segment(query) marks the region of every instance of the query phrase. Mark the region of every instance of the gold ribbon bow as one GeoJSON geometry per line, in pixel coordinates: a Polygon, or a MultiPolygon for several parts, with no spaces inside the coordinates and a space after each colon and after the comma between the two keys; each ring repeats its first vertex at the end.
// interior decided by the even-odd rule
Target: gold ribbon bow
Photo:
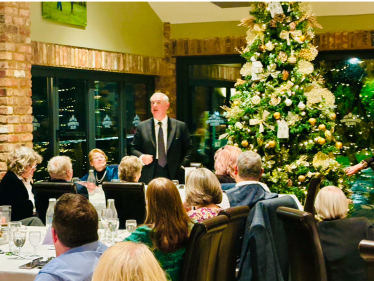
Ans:
{"type": "Polygon", "coordinates": [[[269,128],[269,129],[274,131],[275,127],[271,125],[269,125],[265,122],[266,118],[271,114],[268,111],[264,110],[262,117],[262,119],[250,119],[249,124],[252,125],[260,125],[259,131],[260,133],[264,132],[264,125],[269,128]]]}
{"type": "Polygon", "coordinates": [[[302,155],[296,162],[297,165],[300,166],[298,165],[302,165],[306,167],[310,166],[309,165],[309,163],[310,162],[306,161],[308,157],[307,155],[302,155]]]}
{"type": "Polygon", "coordinates": [[[273,78],[277,78],[280,73],[280,71],[276,71],[276,64],[274,63],[272,64],[271,64],[267,66],[267,70],[263,75],[263,79],[260,81],[264,81],[268,78],[266,77],[272,76],[273,78]]]}
{"type": "Polygon", "coordinates": [[[287,45],[290,45],[290,35],[291,35],[293,39],[300,43],[298,39],[298,37],[302,36],[302,32],[301,30],[289,31],[284,30],[280,33],[279,37],[282,39],[286,39],[287,41],[287,45]]]}
{"type": "Polygon", "coordinates": [[[268,155],[265,151],[265,155],[266,156],[262,157],[263,165],[264,163],[265,167],[269,168],[273,168],[272,167],[275,163],[275,161],[274,160],[270,160],[276,156],[274,155],[268,155]]]}
{"type": "Polygon", "coordinates": [[[275,90],[275,93],[278,94],[284,91],[287,91],[291,89],[294,84],[293,82],[289,81],[287,81],[287,83],[279,87],[275,90]]]}
{"type": "Polygon", "coordinates": [[[264,33],[263,33],[266,29],[266,25],[264,24],[260,26],[259,24],[255,24],[254,26],[247,31],[247,38],[246,38],[248,45],[251,45],[258,36],[260,38],[263,43],[264,39],[264,33]]]}

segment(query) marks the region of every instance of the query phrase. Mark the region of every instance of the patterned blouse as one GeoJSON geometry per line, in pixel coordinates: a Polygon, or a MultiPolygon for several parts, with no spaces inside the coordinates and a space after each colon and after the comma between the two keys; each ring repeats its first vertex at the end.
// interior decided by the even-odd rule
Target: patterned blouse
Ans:
{"type": "Polygon", "coordinates": [[[187,213],[190,218],[199,222],[201,222],[201,221],[215,217],[216,217],[221,210],[221,208],[209,208],[204,207],[194,210],[192,210],[187,213]]]}

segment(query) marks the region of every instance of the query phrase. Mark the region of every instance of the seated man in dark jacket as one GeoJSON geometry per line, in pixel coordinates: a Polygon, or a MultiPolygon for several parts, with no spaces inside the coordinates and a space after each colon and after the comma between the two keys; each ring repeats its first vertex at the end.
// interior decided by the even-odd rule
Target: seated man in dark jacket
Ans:
{"type": "MultiPolygon", "coordinates": [[[[47,168],[51,178],[51,182],[71,182],[73,175],[72,163],[70,158],[66,156],[56,156],[52,158],[51,158],[48,164],[47,168]]],[[[75,183],[77,191],[77,193],[82,195],[85,196],[88,200],[88,192],[86,187],[80,184],[76,183],[75,183]]]]}
{"type": "Polygon", "coordinates": [[[237,161],[237,165],[234,171],[234,177],[236,181],[236,186],[226,191],[226,193],[229,199],[231,207],[238,206],[243,206],[245,205],[251,208],[259,201],[273,198],[278,197],[278,195],[270,192],[270,191],[266,184],[259,182],[263,172],[262,164],[260,156],[256,153],[251,151],[247,151],[240,154],[237,161]]]}

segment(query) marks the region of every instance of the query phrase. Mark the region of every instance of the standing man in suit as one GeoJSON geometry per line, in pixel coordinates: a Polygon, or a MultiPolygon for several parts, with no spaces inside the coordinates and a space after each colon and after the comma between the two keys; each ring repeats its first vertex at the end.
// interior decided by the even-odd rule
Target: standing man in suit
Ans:
{"type": "Polygon", "coordinates": [[[154,177],[165,177],[171,179],[179,179],[181,182],[184,181],[184,174],[181,166],[189,166],[191,154],[193,147],[187,127],[186,123],[167,117],[167,110],[170,106],[169,99],[164,93],[154,93],[151,98],[151,110],[153,118],[141,122],[138,126],[132,143],[131,154],[140,158],[144,165],[142,171],[142,175],[139,181],[148,184],[154,177]]]}

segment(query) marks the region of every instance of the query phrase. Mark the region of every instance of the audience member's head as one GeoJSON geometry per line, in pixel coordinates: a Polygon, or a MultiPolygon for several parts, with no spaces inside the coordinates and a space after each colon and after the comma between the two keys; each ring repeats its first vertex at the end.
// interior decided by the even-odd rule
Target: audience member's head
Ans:
{"type": "Polygon", "coordinates": [[[155,257],[145,244],[130,242],[122,242],[114,245],[104,252],[99,261],[93,276],[92,281],[100,281],[104,280],[117,281],[165,281],[167,280],[164,273],[155,257]]]}
{"type": "Polygon", "coordinates": [[[217,175],[224,175],[224,176],[228,175],[233,177],[234,173],[235,166],[237,165],[237,161],[238,157],[242,152],[243,151],[239,148],[234,146],[227,145],[217,150],[214,157],[215,162],[214,167],[216,176],[217,175]]]}
{"type": "Polygon", "coordinates": [[[140,178],[143,165],[142,161],[137,157],[135,156],[126,156],[122,158],[121,162],[118,167],[118,175],[120,180],[126,182],[138,182],[139,178],[140,178]]]}
{"type": "Polygon", "coordinates": [[[47,165],[48,172],[52,180],[56,180],[57,179],[61,180],[72,181],[71,180],[73,176],[73,172],[71,160],[69,157],[65,156],[56,156],[52,158],[51,158],[47,165]]]}
{"type": "Polygon", "coordinates": [[[52,225],[52,234],[57,256],[62,253],[71,248],[82,246],[82,245],[94,242],[98,240],[98,215],[96,210],[92,204],[83,195],[66,193],[59,198],[55,206],[55,207],[52,225]]]}
{"type": "Polygon", "coordinates": [[[338,219],[345,218],[347,215],[348,207],[348,203],[347,199],[342,190],[337,187],[333,186],[326,186],[320,190],[316,197],[315,205],[316,213],[324,219],[330,220],[333,219],[338,219]]]}
{"type": "Polygon", "coordinates": [[[240,154],[237,161],[237,166],[235,169],[235,178],[237,182],[244,181],[259,181],[262,175],[263,171],[262,165],[261,158],[257,153],[251,151],[247,151],[240,154]]]}
{"type": "Polygon", "coordinates": [[[91,150],[88,155],[90,165],[98,172],[99,172],[103,171],[106,167],[108,158],[106,154],[100,149],[94,148],[96,149],[91,150]]]}
{"type": "Polygon", "coordinates": [[[156,178],[149,183],[146,193],[147,205],[147,215],[145,224],[153,226],[151,237],[155,247],[166,253],[173,252],[185,245],[188,241],[190,219],[187,214],[184,207],[178,190],[174,183],[170,180],[165,178],[156,178]]]}
{"type": "Polygon", "coordinates": [[[186,202],[187,206],[194,207],[202,207],[207,206],[211,204],[217,204],[221,203],[222,199],[222,191],[220,183],[215,175],[209,170],[205,168],[200,168],[190,172],[187,177],[186,188],[186,202]]]}
{"type": "Polygon", "coordinates": [[[42,157],[36,152],[31,148],[23,146],[12,151],[9,156],[6,162],[8,170],[25,179],[31,178],[36,168],[36,165],[42,162],[42,157]]]}

